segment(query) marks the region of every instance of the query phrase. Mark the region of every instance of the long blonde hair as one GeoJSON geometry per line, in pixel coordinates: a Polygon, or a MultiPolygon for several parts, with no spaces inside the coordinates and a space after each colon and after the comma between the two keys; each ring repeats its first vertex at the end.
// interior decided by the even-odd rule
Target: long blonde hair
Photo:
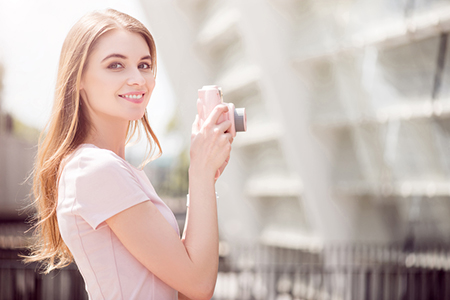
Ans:
{"type": "MultiPolygon", "coordinates": [[[[148,44],[151,56],[153,72],[156,77],[156,47],[152,36],[142,23],[130,16],[112,9],[101,12],[95,12],[85,15],[72,27],[65,40],[61,51],[53,109],[51,117],[46,127],[48,133],[42,132],[39,141],[39,145],[33,172],[33,184],[34,204],[36,211],[34,229],[35,242],[30,246],[31,254],[25,257],[25,262],[43,261],[43,271],[47,273],[54,269],[65,267],[73,261],[72,255],[62,239],[58,226],[56,211],[58,196],[58,182],[62,167],[61,163],[65,157],[74,151],[85,139],[90,128],[90,124],[85,105],[81,105],[80,86],[81,78],[89,56],[98,39],[108,31],[119,28],[140,34],[148,44]]],[[[128,125],[127,144],[137,131],[140,138],[140,124],[143,127],[150,147],[148,154],[141,166],[142,167],[154,157],[155,143],[159,149],[158,156],[162,152],[159,142],[150,126],[146,112],[140,120],[130,121],[128,125]]]]}

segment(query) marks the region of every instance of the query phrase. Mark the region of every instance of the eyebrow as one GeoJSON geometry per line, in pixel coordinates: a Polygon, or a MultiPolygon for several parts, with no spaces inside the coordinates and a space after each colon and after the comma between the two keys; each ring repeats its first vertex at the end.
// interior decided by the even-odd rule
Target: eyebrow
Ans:
{"type": "MultiPolygon", "coordinates": [[[[121,54],[114,53],[112,54],[111,54],[105,57],[102,61],[102,62],[110,58],[114,57],[123,59],[127,59],[127,57],[121,54]]],[[[147,56],[143,56],[140,60],[144,60],[148,59],[151,60],[151,56],[149,55],[145,55],[147,56]]]]}

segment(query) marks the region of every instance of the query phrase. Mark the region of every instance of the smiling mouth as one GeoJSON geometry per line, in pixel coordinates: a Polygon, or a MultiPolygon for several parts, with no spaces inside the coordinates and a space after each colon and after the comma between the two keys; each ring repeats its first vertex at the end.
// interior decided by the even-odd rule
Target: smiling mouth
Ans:
{"type": "Polygon", "coordinates": [[[131,100],[136,100],[140,99],[145,95],[143,94],[126,94],[122,95],[119,95],[120,97],[131,100]]]}

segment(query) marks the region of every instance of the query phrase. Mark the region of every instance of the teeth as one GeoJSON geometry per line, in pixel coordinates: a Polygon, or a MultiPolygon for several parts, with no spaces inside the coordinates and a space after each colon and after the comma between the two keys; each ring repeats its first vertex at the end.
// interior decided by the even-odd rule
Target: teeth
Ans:
{"type": "Polygon", "coordinates": [[[142,98],[143,94],[138,94],[140,95],[121,95],[125,98],[132,99],[138,99],[142,98]]]}

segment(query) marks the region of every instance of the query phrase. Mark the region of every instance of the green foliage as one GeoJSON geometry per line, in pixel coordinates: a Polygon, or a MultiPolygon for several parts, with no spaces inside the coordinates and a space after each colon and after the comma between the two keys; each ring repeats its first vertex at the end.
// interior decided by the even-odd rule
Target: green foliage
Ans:
{"type": "Polygon", "coordinates": [[[163,193],[169,196],[176,197],[183,196],[187,194],[188,190],[188,173],[189,163],[188,148],[179,153],[177,158],[168,170],[168,175],[166,179],[163,183],[163,193]]]}
{"type": "Polygon", "coordinates": [[[12,121],[13,125],[13,135],[14,135],[32,143],[37,143],[40,134],[39,130],[33,127],[29,126],[17,119],[13,117],[12,121]]]}

